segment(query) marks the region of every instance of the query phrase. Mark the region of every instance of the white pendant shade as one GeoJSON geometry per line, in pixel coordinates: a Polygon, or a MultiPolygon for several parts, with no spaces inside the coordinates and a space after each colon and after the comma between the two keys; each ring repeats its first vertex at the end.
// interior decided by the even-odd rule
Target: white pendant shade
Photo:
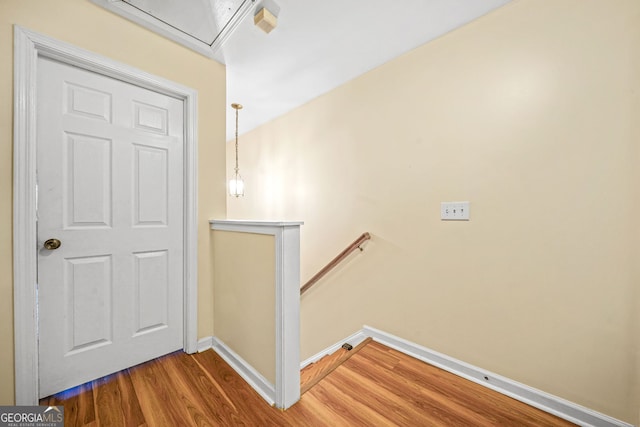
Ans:
{"type": "Polygon", "coordinates": [[[241,176],[237,174],[229,180],[229,195],[237,197],[244,196],[244,183],[241,176]]]}

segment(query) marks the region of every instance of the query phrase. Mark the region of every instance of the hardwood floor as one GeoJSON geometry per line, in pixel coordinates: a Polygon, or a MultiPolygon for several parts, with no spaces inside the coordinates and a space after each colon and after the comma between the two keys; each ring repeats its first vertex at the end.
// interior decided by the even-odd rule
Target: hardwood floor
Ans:
{"type": "Polygon", "coordinates": [[[193,355],[177,352],[41,400],[41,405],[65,405],[65,426],[149,426],[378,426],[569,426],[573,424],[431,366],[374,342],[370,342],[305,393],[300,402],[285,412],[269,406],[212,350],[193,355]]]}

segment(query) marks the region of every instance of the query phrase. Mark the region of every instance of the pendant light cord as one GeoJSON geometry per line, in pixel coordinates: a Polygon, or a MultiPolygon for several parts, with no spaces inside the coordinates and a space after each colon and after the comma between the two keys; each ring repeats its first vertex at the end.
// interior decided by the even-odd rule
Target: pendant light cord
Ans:
{"type": "Polygon", "coordinates": [[[238,160],[238,108],[235,108],[235,174],[237,175],[239,171],[238,160]]]}

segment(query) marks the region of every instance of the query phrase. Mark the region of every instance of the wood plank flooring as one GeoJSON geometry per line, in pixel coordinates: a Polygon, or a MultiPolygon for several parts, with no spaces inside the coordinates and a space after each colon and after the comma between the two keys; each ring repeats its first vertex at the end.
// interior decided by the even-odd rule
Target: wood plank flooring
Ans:
{"type": "Polygon", "coordinates": [[[119,426],[146,427],[183,426],[491,426],[569,426],[573,424],[414,359],[372,341],[330,373],[303,395],[301,401],[285,412],[271,407],[234,371],[212,350],[193,355],[177,352],[41,400],[41,405],[65,405],[65,426],[119,426]]]}

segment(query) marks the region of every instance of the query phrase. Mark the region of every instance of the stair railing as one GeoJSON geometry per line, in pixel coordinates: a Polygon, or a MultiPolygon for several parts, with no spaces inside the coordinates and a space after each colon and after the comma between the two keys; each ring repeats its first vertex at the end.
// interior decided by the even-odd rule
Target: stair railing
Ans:
{"type": "Polygon", "coordinates": [[[316,283],[350,254],[357,249],[363,250],[361,246],[363,243],[371,238],[370,233],[366,232],[353,242],[337,256],[331,261],[300,288],[300,294],[302,295],[312,287],[316,283]]]}

